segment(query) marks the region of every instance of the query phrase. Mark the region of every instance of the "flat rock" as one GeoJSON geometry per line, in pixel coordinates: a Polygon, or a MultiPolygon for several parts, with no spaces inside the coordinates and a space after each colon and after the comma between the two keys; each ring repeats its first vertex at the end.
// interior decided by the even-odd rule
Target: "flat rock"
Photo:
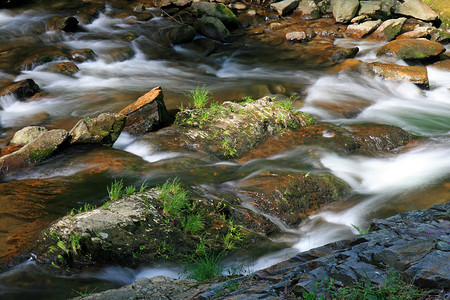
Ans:
{"type": "Polygon", "coordinates": [[[270,7],[278,12],[278,14],[283,16],[284,15],[289,13],[296,9],[299,3],[299,1],[297,0],[284,0],[279,2],[273,3],[270,6],[270,7]]]}
{"type": "Polygon", "coordinates": [[[348,26],[345,32],[345,36],[358,39],[362,38],[366,36],[374,31],[381,25],[382,21],[381,20],[377,20],[375,21],[367,21],[363,23],[359,24],[352,24],[348,26]]]}
{"type": "Polygon", "coordinates": [[[450,60],[443,60],[445,61],[440,61],[435,63],[429,66],[431,67],[447,71],[450,71],[450,60]]]}
{"type": "Polygon", "coordinates": [[[431,58],[436,57],[446,51],[443,45],[439,43],[430,41],[426,39],[401,39],[392,41],[386,44],[377,50],[376,54],[378,57],[383,56],[391,56],[406,60],[422,60],[431,58]]]}
{"type": "Polygon", "coordinates": [[[408,16],[425,21],[433,21],[437,19],[438,15],[427,5],[421,0],[405,0],[404,2],[399,4],[396,8],[395,13],[401,15],[408,16]]]}
{"type": "Polygon", "coordinates": [[[364,15],[374,18],[378,15],[381,10],[381,1],[360,1],[360,7],[358,13],[358,15],[364,15]]]}
{"type": "Polygon", "coordinates": [[[286,40],[290,41],[299,42],[307,41],[308,39],[308,38],[307,34],[303,31],[293,31],[295,32],[290,32],[286,34],[286,40]]]}
{"type": "Polygon", "coordinates": [[[402,27],[406,20],[406,18],[400,18],[396,19],[390,19],[383,22],[368,38],[372,40],[383,41],[390,41],[394,39],[400,32],[402,27]]]}
{"type": "Polygon", "coordinates": [[[426,37],[430,36],[430,32],[433,31],[434,27],[428,27],[422,26],[416,28],[412,31],[409,31],[402,34],[396,37],[397,41],[399,39],[420,38],[428,38],[426,37]]]}
{"type": "Polygon", "coordinates": [[[350,21],[353,17],[355,17],[358,11],[359,7],[359,0],[331,0],[332,11],[334,17],[337,22],[346,23],[350,21]]]}
{"type": "Polygon", "coordinates": [[[427,70],[425,67],[415,66],[404,66],[395,64],[375,62],[373,63],[369,63],[368,66],[369,71],[375,75],[380,76],[384,79],[389,80],[406,80],[414,83],[419,86],[423,88],[429,88],[429,82],[427,74],[427,70]]]}
{"type": "Polygon", "coordinates": [[[13,137],[10,143],[20,146],[26,145],[27,144],[38,137],[39,135],[48,130],[44,127],[38,126],[28,126],[16,132],[13,137]]]}

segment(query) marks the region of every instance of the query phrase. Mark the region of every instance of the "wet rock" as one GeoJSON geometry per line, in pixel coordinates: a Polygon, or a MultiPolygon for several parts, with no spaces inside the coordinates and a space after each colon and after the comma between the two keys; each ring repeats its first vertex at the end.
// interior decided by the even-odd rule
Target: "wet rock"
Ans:
{"type": "Polygon", "coordinates": [[[7,87],[1,92],[0,96],[4,97],[5,96],[12,96],[16,98],[21,101],[23,101],[28,99],[32,97],[36,94],[40,92],[40,89],[38,85],[31,79],[26,79],[19,82],[13,84],[7,87]]]}
{"type": "Polygon", "coordinates": [[[295,9],[296,9],[299,4],[299,1],[297,0],[284,0],[279,2],[273,3],[270,6],[271,8],[277,11],[278,14],[282,16],[287,14],[291,12],[295,9]]]}
{"type": "Polygon", "coordinates": [[[174,45],[175,45],[192,42],[197,33],[195,29],[192,26],[185,24],[182,25],[174,27],[170,30],[169,35],[170,39],[174,45]]]}
{"type": "Polygon", "coordinates": [[[161,7],[171,7],[169,6],[183,7],[187,6],[193,2],[192,0],[159,0],[158,2],[158,6],[161,7]]]}
{"type": "Polygon", "coordinates": [[[435,68],[447,71],[450,71],[450,60],[446,60],[444,61],[440,61],[435,63],[429,66],[435,68]]]}
{"type": "Polygon", "coordinates": [[[319,7],[317,5],[313,0],[302,0],[295,11],[297,13],[301,13],[303,17],[304,16],[308,16],[311,18],[318,18],[321,16],[321,12],[319,7]]]}
{"type": "Polygon", "coordinates": [[[443,44],[448,44],[450,41],[450,32],[442,30],[443,29],[434,29],[430,31],[431,41],[434,41],[443,44]]]}
{"type": "Polygon", "coordinates": [[[346,60],[332,67],[329,71],[332,73],[337,73],[343,71],[351,72],[354,71],[358,71],[364,63],[361,60],[357,59],[349,58],[351,59],[346,59],[346,60]]]}
{"type": "Polygon", "coordinates": [[[358,15],[365,15],[370,17],[371,18],[376,18],[379,14],[380,16],[381,8],[381,1],[360,1],[360,7],[358,13],[358,15]]]}
{"type": "Polygon", "coordinates": [[[437,19],[438,15],[427,5],[421,0],[405,0],[404,2],[399,4],[396,8],[395,13],[401,15],[408,16],[425,21],[433,21],[437,19]]]}
{"type": "Polygon", "coordinates": [[[72,59],[77,62],[84,62],[90,60],[94,60],[95,58],[95,54],[93,50],[89,49],[81,49],[77,50],[74,50],[69,53],[72,59]]]}
{"type": "Polygon", "coordinates": [[[286,34],[286,40],[291,41],[297,42],[301,42],[308,41],[309,39],[307,35],[304,31],[293,31],[295,32],[290,32],[286,34]]]}
{"type": "Polygon", "coordinates": [[[359,8],[359,1],[357,0],[331,0],[332,11],[334,17],[337,22],[346,23],[350,21],[356,14],[359,8]]]}
{"type": "Polygon", "coordinates": [[[10,142],[11,143],[20,146],[26,145],[38,137],[39,135],[48,130],[44,127],[38,126],[28,126],[16,132],[10,142]]]}
{"type": "Polygon", "coordinates": [[[402,27],[406,20],[406,18],[400,18],[396,19],[390,19],[383,22],[368,38],[373,40],[382,41],[390,41],[394,39],[400,32],[402,27]]]}
{"type": "Polygon", "coordinates": [[[134,50],[132,48],[125,46],[107,51],[106,57],[105,57],[107,61],[112,62],[120,62],[128,60],[134,56],[135,54],[134,50]]]}
{"type": "Polygon", "coordinates": [[[134,135],[141,135],[158,128],[168,120],[168,115],[163,98],[163,93],[161,87],[156,87],[144,95],[137,99],[137,101],[131,104],[119,112],[119,114],[127,115],[126,124],[124,130],[134,135]]]}
{"type": "Polygon", "coordinates": [[[405,80],[410,81],[423,88],[429,88],[429,82],[426,68],[418,66],[403,66],[395,64],[383,63],[376,62],[374,63],[368,63],[368,70],[375,75],[380,76],[384,79],[389,80],[405,80]]]}
{"type": "Polygon", "coordinates": [[[428,4],[432,10],[438,14],[439,16],[440,21],[442,21],[442,23],[441,28],[445,29],[449,29],[450,27],[450,6],[448,5],[448,1],[444,0],[425,0],[426,4],[428,4]]]}
{"type": "Polygon", "coordinates": [[[52,130],[43,132],[36,138],[17,151],[7,155],[0,157],[0,174],[17,170],[21,168],[28,167],[42,162],[51,156],[54,152],[58,150],[63,143],[68,139],[68,132],[62,129],[52,130]]]}
{"type": "Polygon", "coordinates": [[[191,7],[198,14],[202,16],[214,17],[220,20],[226,27],[230,29],[234,29],[239,27],[239,22],[235,14],[228,8],[224,4],[220,3],[200,2],[194,2],[191,7]]]}
{"type": "Polygon", "coordinates": [[[339,49],[333,52],[333,53],[331,56],[331,60],[334,62],[341,62],[348,58],[352,58],[356,56],[356,55],[359,51],[359,48],[357,47],[354,47],[350,48],[345,48],[339,49]]]}
{"type": "Polygon", "coordinates": [[[67,54],[66,49],[44,49],[41,51],[37,50],[38,53],[34,54],[27,58],[22,62],[21,69],[26,70],[31,70],[36,67],[44,64],[50,62],[58,60],[67,60],[71,58],[69,54],[67,54]]]}
{"type": "Polygon", "coordinates": [[[62,63],[58,63],[50,67],[49,71],[57,73],[61,73],[61,74],[69,76],[73,76],[75,74],[79,71],[79,68],[72,62],[60,62],[62,63]]]}
{"type": "Polygon", "coordinates": [[[79,121],[70,131],[70,144],[80,144],[84,143],[91,144],[101,144],[107,146],[112,146],[119,136],[125,126],[126,120],[126,116],[121,114],[103,113],[95,118],[86,118],[79,121]]]}
{"type": "Polygon", "coordinates": [[[73,32],[77,31],[79,22],[76,18],[71,16],[72,17],[55,17],[51,19],[48,23],[48,28],[51,30],[62,30],[66,32],[73,32]]]}
{"type": "Polygon", "coordinates": [[[381,20],[378,20],[374,21],[369,21],[359,24],[352,24],[348,26],[345,32],[345,36],[358,39],[362,38],[366,36],[374,31],[381,25],[382,21],[381,20]]]}
{"type": "Polygon", "coordinates": [[[232,40],[231,34],[223,23],[218,18],[210,17],[206,16],[196,20],[194,24],[195,29],[200,33],[205,36],[218,41],[226,43],[231,42],[232,40]]]}
{"type": "Polygon", "coordinates": [[[447,50],[440,43],[434,42],[424,39],[398,39],[390,42],[378,49],[376,54],[378,57],[383,56],[391,56],[396,57],[400,59],[407,60],[423,60],[439,56],[441,54],[447,50]]]}
{"type": "Polygon", "coordinates": [[[396,38],[397,40],[401,39],[420,38],[426,38],[430,36],[430,33],[433,29],[433,27],[425,27],[421,26],[423,27],[418,27],[416,28],[412,31],[407,32],[400,35],[396,38]]]}

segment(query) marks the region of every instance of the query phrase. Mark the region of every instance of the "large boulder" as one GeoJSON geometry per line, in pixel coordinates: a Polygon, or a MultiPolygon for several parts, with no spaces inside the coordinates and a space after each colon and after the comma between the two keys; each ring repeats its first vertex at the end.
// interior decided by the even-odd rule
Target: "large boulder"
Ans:
{"type": "Polygon", "coordinates": [[[337,22],[346,23],[350,21],[357,14],[359,7],[359,0],[331,0],[331,3],[333,15],[337,22]]]}
{"type": "Polygon", "coordinates": [[[216,18],[220,20],[227,28],[232,29],[239,27],[239,22],[235,14],[228,8],[224,4],[220,3],[204,2],[194,2],[191,7],[198,14],[202,16],[207,16],[216,18]]]}
{"type": "Polygon", "coordinates": [[[373,40],[382,41],[390,41],[396,38],[396,37],[400,32],[402,27],[406,20],[406,18],[399,18],[397,19],[390,19],[383,22],[368,38],[373,40]]]}
{"type": "Polygon", "coordinates": [[[13,84],[4,89],[1,93],[0,96],[4,96],[8,95],[13,96],[17,99],[21,101],[27,100],[36,94],[40,92],[40,89],[38,85],[31,79],[26,79],[19,82],[13,84]]]}
{"type": "Polygon", "coordinates": [[[129,105],[118,113],[127,116],[126,124],[124,130],[134,135],[141,135],[147,132],[156,130],[160,126],[168,120],[168,114],[163,98],[163,93],[161,87],[158,86],[153,89],[144,95],[137,99],[137,101],[129,105]]]}
{"type": "Polygon", "coordinates": [[[171,29],[168,34],[171,41],[174,45],[175,45],[192,42],[197,33],[195,29],[191,26],[186,24],[181,24],[183,25],[176,26],[171,29]]]}
{"type": "Polygon", "coordinates": [[[232,37],[229,31],[220,19],[213,17],[205,16],[199,19],[194,22],[194,26],[197,31],[203,35],[212,39],[222,42],[227,43],[232,41],[232,37]]]}
{"type": "Polygon", "coordinates": [[[367,21],[363,23],[359,24],[352,24],[347,27],[345,34],[345,36],[358,39],[362,38],[366,36],[374,31],[381,25],[382,21],[381,20],[377,20],[375,21],[367,21]]]}
{"type": "Polygon", "coordinates": [[[399,4],[396,8],[395,13],[397,14],[411,17],[425,21],[433,21],[437,19],[438,15],[427,5],[421,0],[405,0],[404,2],[399,4]]]}
{"type": "Polygon", "coordinates": [[[377,50],[376,54],[378,57],[385,56],[391,56],[406,60],[423,60],[436,57],[447,50],[439,43],[420,38],[421,39],[401,39],[392,41],[386,44],[377,50]]]}
{"type": "Polygon", "coordinates": [[[299,3],[299,1],[297,0],[284,0],[279,2],[273,3],[270,6],[271,8],[277,11],[278,14],[282,16],[287,14],[291,12],[295,9],[296,9],[299,3]]]}
{"type": "Polygon", "coordinates": [[[80,120],[70,131],[70,144],[101,144],[107,146],[112,146],[119,136],[125,126],[126,120],[126,116],[122,114],[107,113],[103,113],[95,118],[85,118],[80,120]]]}
{"type": "Polygon", "coordinates": [[[58,150],[63,143],[67,140],[69,135],[67,131],[62,129],[52,130],[43,132],[36,138],[20,149],[10,154],[0,157],[0,174],[13,171],[22,168],[31,166],[42,162],[51,156],[54,152],[58,150]]]}
{"type": "Polygon", "coordinates": [[[429,82],[426,68],[419,66],[404,66],[395,64],[375,62],[368,64],[368,70],[375,75],[380,76],[384,79],[389,80],[406,80],[414,83],[420,87],[425,88],[429,88],[429,82]]]}

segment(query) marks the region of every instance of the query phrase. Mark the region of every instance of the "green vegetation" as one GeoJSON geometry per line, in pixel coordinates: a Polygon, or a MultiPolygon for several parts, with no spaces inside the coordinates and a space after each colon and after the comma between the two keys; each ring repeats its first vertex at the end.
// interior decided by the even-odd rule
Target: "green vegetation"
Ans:
{"type": "MultiPolygon", "coordinates": [[[[237,151],[236,146],[232,145],[228,139],[224,138],[223,137],[222,143],[221,145],[224,151],[223,153],[226,157],[233,158],[237,153],[237,151]]],[[[236,144],[236,140],[235,138],[234,144],[236,144]]]]}
{"type": "Polygon", "coordinates": [[[360,229],[359,227],[353,224],[351,224],[353,228],[355,228],[358,232],[361,235],[365,235],[369,233],[370,229],[370,227],[369,227],[365,230],[360,229]]]}
{"type": "Polygon", "coordinates": [[[166,181],[166,183],[162,186],[158,188],[161,190],[159,197],[162,201],[163,207],[163,212],[167,215],[173,217],[180,217],[183,213],[187,211],[189,207],[189,196],[187,190],[182,188],[178,178],[174,178],[176,179],[166,181]]]}
{"type": "Polygon", "coordinates": [[[188,277],[195,280],[200,281],[204,281],[215,278],[221,276],[224,270],[224,266],[222,260],[224,256],[224,252],[216,253],[212,251],[207,253],[194,259],[189,266],[191,272],[188,277]]]}
{"type": "Polygon", "coordinates": [[[87,288],[83,291],[78,291],[73,289],[74,292],[80,297],[84,297],[89,296],[97,292],[98,287],[93,288],[95,289],[89,290],[87,288]]]}
{"type": "Polygon", "coordinates": [[[196,214],[187,216],[186,219],[186,221],[182,222],[182,224],[185,229],[185,230],[189,231],[194,234],[198,233],[202,230],[204,229],[204,225],[203,216],[199,213],[196,214]]]}
{"type": "Polygon", "coordinates": [[[74,215],[78,213],[80,213],[94,210],[95,208],[96,210],[96,206],[92,205],[88,203],[85,203],[83,206],[77,209],[73,208],[70,212],[69,215],[73,216],[74,215]]]}
{"type": "Polygon", "coordinates": [[[39,163],[50,157],[52,153],[56,150],[56,147],[48,147],[50,148],[35,151],[35,152],[30,153],[29,158],[30,162],[33,163],[39,163]]]}
{"type": "Polygon", "coordinates": [[[211,92],[204,86],[201,87],[197,86],[195,90],[191,90],[187,95],[187,96],[190,100],[189,105],[199,109],[205,108],[208,101],[210,100],[211,92]]]}
{"type": "Polygon", "coordinates": [[[125,189],[125,195],[129,195],[133,194],[136,190],[137,189],[133,186],[127,186],[125,189]]]}
{"type": "Polygon", "coordinates": [[[108,193],[110,200],[114,201],[119,199],[121,197],[123,186],[123,180],[119,180],[115,179],[113,183],[111,183],[111,186],[107,188],[108,193]]]}

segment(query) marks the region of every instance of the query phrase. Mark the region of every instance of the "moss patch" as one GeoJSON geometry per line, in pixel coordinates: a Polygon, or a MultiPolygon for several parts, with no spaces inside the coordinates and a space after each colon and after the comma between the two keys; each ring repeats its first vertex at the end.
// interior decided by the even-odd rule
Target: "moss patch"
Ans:
{"type": "Polygon", "coordinates": [[[56,147],[51,147],[44,149],[33,152],[30,153],[29,157],[29,161],[34,164],[39,163],[45,160],[49,157],[50,157],[52,153],[56,150],[56,147]]]}

